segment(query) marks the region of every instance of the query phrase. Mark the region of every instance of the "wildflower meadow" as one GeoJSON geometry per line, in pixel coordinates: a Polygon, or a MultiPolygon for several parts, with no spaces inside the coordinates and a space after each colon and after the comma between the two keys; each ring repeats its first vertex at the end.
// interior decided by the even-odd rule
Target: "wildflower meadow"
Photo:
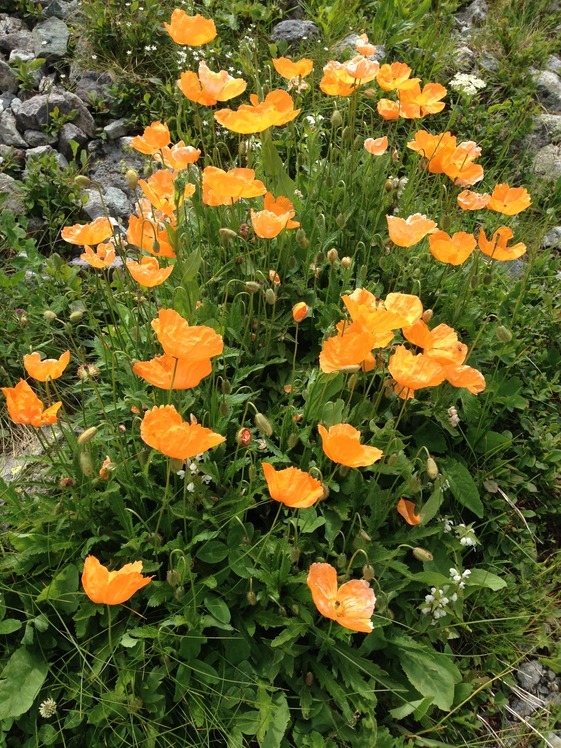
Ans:
{"type": "Polygon", "coordinates": [[[88,55],[112,70],[131,70],[114,102],[132,123],[128,151],[142,166],[121,168],[134,205],[131,215],[114,215],[77,152],[57,194],[71,188],[74,208],[52,218],[41,243],[24,219],[2,218],[2,442],[4,451],[26,455],[0,482],[0,746],[258,748],[412,748],[418,746],[555,746],[559,700],[513,718],[517,667],[532,656],[556,678],[561,672],[559,625],[560,276],[558,251],[541,247],[561,208],[561,182],[540,181],[528,167],[513,123],[526,114],[503,78],[455,71],[436,29],[445,29],[459,3],[364,3],[313,3],[305,9],[328,39],[305,38],[297,45],[268,37],[277,3],[121,3],[83,0],[77,22],[87,28],[88,55]],[[79,211],[84,191],[100,200],[100,216],[90,219],[79,211]],[[342,48],[339,22],[356,34],[342,48]]]}

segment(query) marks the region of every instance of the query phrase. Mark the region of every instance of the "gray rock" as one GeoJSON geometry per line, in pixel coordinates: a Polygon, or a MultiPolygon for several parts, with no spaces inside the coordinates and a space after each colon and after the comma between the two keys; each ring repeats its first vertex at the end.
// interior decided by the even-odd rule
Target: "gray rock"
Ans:
{"type": "Polygon", "coordinates": [[[56,17],[50,17],[35,26],[33,32],[37,40],[36,52],[38,56],[44,57],[50,61],[62,59],[67,54],[70,32],[65,22],[56,17]]]}
{"type": "Polygon", "coordinates": [[[0,34],[0,53],[9,54],[15,50],[27,51],[34,54],[36,47],[36,39],[31,31],[21,30],[10,33],[0,34]]]}
{"type": "Polygon", "coordinates": [[[26,130],[24,133],[24,138],[30,148],[33,148],[46,145],[52,145],[58,141],[56,135],[50,135],[42,131],[32,130],[26,130]]]}
{"type": "Polygon", "coordinates": [[[560,737],[554,733],[550,733],[544,736],[546,739],[550,748],[561,748],[561,737],[560,737]]]}
{"type": "Polygon", "coordinates": [[[483,0],[474,0],[470,5],[459,13],[457,13],[454,20],[459,30],[465,33],[470,33],[473,27],[482,27],[486,21],[488,10],[487,3],[483,0]]]}
{"type": "Polygon", "coordinates": [[[544,248],[561,248],[561,226],[557,226],[549,230],[544,236],[540,245],[544,248]]]}
{"type": "Polygon", "coordinates": [[[475,67],[475,54],[467,45],[463,44],[456,48],[453,55],[454,63],[457,68],[460,72],[469,72],[475,67]]]}
{"type": "Polygon", "coordinates": [[[91,163],[89,177],[100,185],[104,192],[112,187],[117,187],[128,195],[132,195],[126,179],[125,174],[128,169],[135,169],[141,173],[144,167],[144,159],[136,152],[130,149],[131,136],[113,141],[104,142],[100,140],[92,140],[88,145],[88,152],[91,157],[91,163]]]}
{"type": "Polygon", "coordinates": [[[108,92],[108,86],[114,82],[112,77],[108,73],[93,71],[83,71],[77,81],[75,92],[84,102],[88,103],[94,99],[99,99],[107,103],[113,99],[108,92]]]}
{"type": "Polygon", "coordinates": [[[479,56],[478,61],[479,66],[485,70],[489,72],[494,73],[498,72],[500,67],[498,60],[491,54],[486,51],[479,56]]]}
{"type": "Polygon", "coordinates": [[[15,94],[18,89],[18,83],[16,77],[8,64],[0,59],[0,91],[7,92],[15,94]]]}
{"type": "Polygon", "coordinates": [[[115,187],[110,187],[103,192],[103,202],[98,190],[92,189],[85,190],[88,199],[82,208],[92,221],[99,217],[106,215],[106,211],[111,216],[117,218],[128,218],[133,211],[133,205],[123,190],[115,187]]]}
{"type": "Polygon", "coordinates": [[[126,118],[120,118],[120,119],[113,121],[103,128],[103,131],[106,135],[109,140],[115,140],[122,137],[126,136],[128,129],[126,125],[126,118]]]}
{"type": "Polygon", "coordinates": [[[16,124],[16,119],[11,110],[5,110],[0,115],[0,143],[8,145],[26,148],[28,144],[21,135],[18,130],[16,124]]]}
{"type": "Polygon", "coordinates": [[[14,94],[7,92],[3,92],[5,93],[0,93],[0,113],[5,110],[11,108],[12,101],[16,98],[14,94]]]}
{"type": "Polygon", "coordinates": [[[59,135],[58,144],[58,149],[68,160],[72,160],[74,157],[72,149],[71,142],[74,142],[78,144],[79,148],[85,147],[88,141],[88,137],[84,131],[72,123],[66,123],[62,128],[59,135]]]}
{"type": "Polygon", "coordinates": [[[533,166],[534,173],[539,177],[549,180],[555,181],[561,177],[561,145],[549,144],[537,152],[534,157],[533,166]]]}
{"type": "Polygon", "coordinates": [[[2,210],[9,211],[17,215],[25,214],[25,207],[22,195],[21,188],[15,179],[4,173],[0,172],[0,194],[5,195],[6,197],[2,204],[2,210]]]}
{"type": "Polygon", "coordinates": [[[49,145],[44,145],[28,149],[26,153],[26,160],[40,158],[48,154],[55,154],[55,159],[61,169],[66,169],[68,166],[68,161],[64,156],[49,145]]]}
{"type": "Polygon", "coordinates": [[[554,113],[561,114],[561,78],[555,73],[549,70],[539,71],[539,73],[536,77],[537,90],[536,94],[539,101],[549,112],[554,113]]]}
{"type": "Polygon", "coordinates": [[[0,13],[0,36],[1,36],[22,31],[28,31],[26,24],[19,18],[4,13],[0,13]]]}
{"type": "Polygon", "coordinates": [[[316,24],[310,21],[293,19],[279,22],[273,28],[271,34],[271,41],[275,42],[284,40],[290,45],[297,45],[304,41],[319,38],[320,32],[316,24]]]}
{"type": "Polygon", "coordinates": [[[43,9],[42,14],[44,18],[56,17],[62,20],[69,18],[72,14],[76,12],[79,6],[78,4],[78,0],[72,0],[68,1],[62,0],[52,0],[48,5],[48,6],[43,9]]]}
{"type": "Polygon", "coordinates": [[[557,57],[558,56],[551,55],[548,59],[546,66],[546,70],[556,73],[557,75],[561,75],[561,58],[557,57]]]}
{"type": "Polygon", "coordinates": [[[10,107],[13,113],[17,114],[23,102],[18,98],[16,97],[12,99],[10,103],[10,107]]]}
{"type": "Polygon", "coordinates": [[[561,115],[549,114],[541,114],[535,119],[533,129],[526,139],[527,146],[532,150],[537,150],[544,147],[549,144],[554,144],[556,145],[561,143],[561,115]]]}
{"type": "Polygon", "coordinates": [[[9,64],[16,64],[19,62],[29,62],[36,59],[37,56],[34,49],[30,50],[16,48],[11,51],[9,55],[9,64]]]}
{"type": "Polygon", "coordinates": [[[57,106],[61,115],[66,115],[73,111],[78,113],[73,121],[75,125],[85,132],[89,137],[93,137],[95,133],[95,122],[81,100],[75,94],[55,88],[50,94],[41,94],[34,96],[23,103],[16,115],[17,124],[20,129],[41,129],[50,123],[49,115],[57,106]]]}
{"type": "MultiPolygon", "coordinates": [[[[346,37],[337,45],[335,46],[334,51],[337,54],[342,54],[349,53],[353,57],[357,55],[356,44],[359,40],[359,35],[355,33],[351,33],[346,37]]],[[[384,45],[375,45],[376,49],[375,53],[367,58],[368,59],[379,62],[385,58],[386,54],[386,49],[384,45]]]]}
{"type": "Polygon", "coordinates": [[[545,671],[544,667],[536,660],[530,660],[521,664],[516,672],[516,678],[523,689],[530,692],[537,690],[540,680],[544,677],[545,671]]]}

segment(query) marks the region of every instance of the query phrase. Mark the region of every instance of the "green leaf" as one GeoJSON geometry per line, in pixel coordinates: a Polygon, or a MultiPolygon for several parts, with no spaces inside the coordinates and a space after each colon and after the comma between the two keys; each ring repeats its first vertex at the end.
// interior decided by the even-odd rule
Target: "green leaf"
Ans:
{"type": "Polygon", "coordinates": [[[48,670],[48,666],[41,654],[25,647],[21,647],[12,654],[0,677],[0,720],[17,717],[27,712],[31,707],[45,680],[48,670]]]}
{"type": "Polygon", "coordinates": [[[222,541],[210,541],[203,546],[196,554],[196,557],[201,560],[208,563],[218,563],[225,559],[229,551],[228,547],[222,541]]]}
{"type": "Polygon", "coordinates": [[[81,601],[81,595],[77,594],[79,586],[79,572],[77,568],[74,564],[70,564],[57,574],[51,583],[39,593],[35,601],[39,602],[50,601],[56,607],[68,613],[72,613],[76,611],[81,601]]]}
{"type": "Polygon", "coordinates": [[[268,714],[268,727],[263,739],[260,744],[260,748],[281,748],[282,740],[290,721],[290,712],[285,694],[281,692],[276,692],[271,699],[271,710],[268,714]]]}
{"type": "Polygon", "coordinates": [[[449,487],[452,493],[457,500],[481,519],[484,514],[484,509],[483,504],[480,498],[478,489],[467,467],[461,463],[449,459],[441,462],[443,477],[448,481],[449,487]]]}
{"type": "Polygon", "coordinates": [[[461,675],[458,669],[447,656],[436,651],[407,637],[397,637],[392,641],[402,668],[413,687],[425,697],[431,697],[436,705],[444,711],[449,711],[453,703],[455,684],[461,680],[461,675]]]}
{"type": "Polygon", "coordinates": [[[12,633],[20,629],[22,625],[22,621],[12,618],[8,618],[0,622],[0,635],[7,635],[12,633]]]}
{"type": "Polygon", "coordinates": [[[441,484],[435,485],[434,488],[429,498],[420,510],[421,524],[425,525],[438,513],[444,497],[441,484]]]}
{"type": "Polygon", "coordinates": [[[204,600],[204,604],[211,616],[212,616],[218,621],[222,623],[230,623],[231,617],[230,610],[224,600],[212,595],[207,595],[204,600]]]}
{"type": "Polygon", "coordinates": [[[483,569],[472,569],[470,574],[465,581],[466,587],[481,587],[490,589],[496,591],[507,587],[507,581],[496,575],[483,569]]]}

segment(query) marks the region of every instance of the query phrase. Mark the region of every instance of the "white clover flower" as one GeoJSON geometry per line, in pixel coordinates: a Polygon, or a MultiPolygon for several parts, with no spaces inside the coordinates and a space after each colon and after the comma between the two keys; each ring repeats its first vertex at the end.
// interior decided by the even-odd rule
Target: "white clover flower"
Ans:
{"type": "Polygon", "coordinates": [[[39,712],[40,716],[46,719],[52,717],[56,713],[57,707],[56,701],[51,697],[50,697],[45,700],[39,705],[39,712]]]}
{"type": "Polygon", "coordinates": [[[478,93],[478,91],[486,87],[486,83],[475,75],[463,73],[457,73],[449,83],[449,86],[454,90],[467,96],[472,96],[478,93]]]}

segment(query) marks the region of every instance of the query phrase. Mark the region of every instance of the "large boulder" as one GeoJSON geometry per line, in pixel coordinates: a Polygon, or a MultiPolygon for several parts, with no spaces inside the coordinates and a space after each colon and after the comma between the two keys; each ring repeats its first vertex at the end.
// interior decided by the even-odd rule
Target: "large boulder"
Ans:
{"type": "Polygon", "coordinates": [[[316,24],[311,21],[293,19],[279,22],[273,28],[271,34],[271,41],[276,42],[285,40],[291,46],[297,46],[302,42],[307,40],[319,38],[320,32],[316,24]]]}
{"type": "Polygon", "coordinates": [[[11,67],[4,61],[0,60],[0,92],[16,93],[18,89],[18,82],[11,67]]]}
{"type": "Polygon", "coordinates": [[[554,72],[550,70],[542,70],[536,76],[537,92],[537,97],[540,102],[548,112],[556,114],[561,114],[561,78],[554,72]]]}
{"type": "Polygon", "coordinates": [[[18,183],[15,179],[4,173],[0,172],[0,194],[4,196],[1,206],[2,211],[9,211],[19,215],[23,214],[25,210],[21,189],[18,183]]]}
{"type": "Polygon", "coordinates": [[[33,33],[37,41],[36,51],[38,56],[44,57],[50,62],[62,59],[67,54],[70,33],[66,24],[60,19],[53,16],[38,24],[33,28],[33,33]]]}
{"type": "Polygon", "coordinates": [[[561,145],[548,144],[537,152],[534,157],[533,167],[535,174],[543,179],[554,181],[554,182],[561,178],[561,145]]]}
{"type": "Polygon", "coordinates": [[[16,119],[13,113],[8,109],[0,113],[0,143],[5,145],[26,148],[28,144],[19,132],[16,125],[16,119]]]}
{"type": "Polygon", "coordinates": [[[79,97],[67,91],[59,89],[54,89],[49,94],[41,94],[34,96],[23,103],[16,114],[17,125],[20,130],[33,129],[44,129],[51,121],[50,115],[57,107],[61,115],[67,115],[74,111],[78,115],[71,121],[90,137],[94,137],[96,128],[93,118],[79,97]]]}

